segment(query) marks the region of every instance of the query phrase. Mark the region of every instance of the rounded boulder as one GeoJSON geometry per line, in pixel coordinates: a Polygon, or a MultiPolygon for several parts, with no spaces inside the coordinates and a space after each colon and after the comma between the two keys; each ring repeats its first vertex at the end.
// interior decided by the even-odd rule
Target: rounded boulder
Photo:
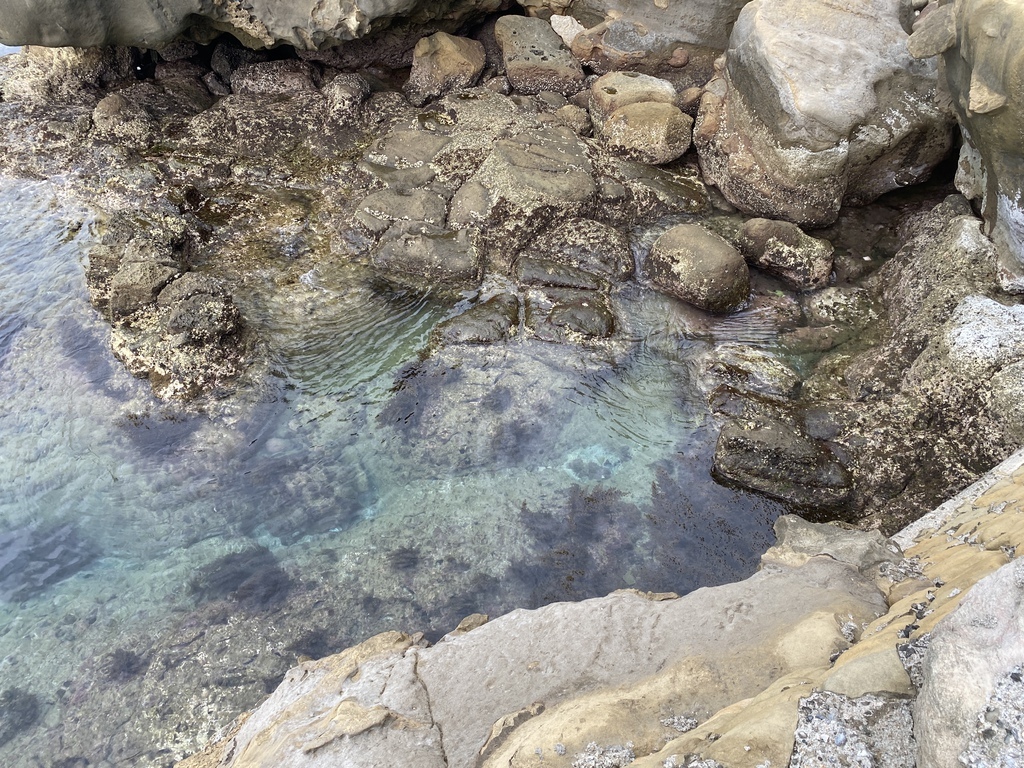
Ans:
{"type": "Polygon", "coordinates": [[[667,231],[656,240],[646,263],[646,274],[653,284],[660,290],[704,310],[717,313],[727,313],[740,309],[747,301],[750,290],[749,271],[743,256],[725,240],[698,225],[682,224],[667,231]]]}

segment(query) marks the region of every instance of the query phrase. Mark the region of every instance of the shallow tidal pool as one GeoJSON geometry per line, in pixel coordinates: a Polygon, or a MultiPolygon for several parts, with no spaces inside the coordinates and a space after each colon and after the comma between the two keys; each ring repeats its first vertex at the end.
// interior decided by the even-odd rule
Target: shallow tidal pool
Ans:
{"type": "Polygon", "coordinates": [[[147,383],[127,375],[108,349],[108,327],[88,302],[82,265],[95,234],[87,212],[59,206],[60,183],[0,179],[0,558],[0,764],[7,766],[165,766],[193,751],[241,712],[256,705],[300,658],[326,655],[383,630],[422,631],[434,641],[471,613],[498,614],[559,600],[583,599],[623,588],[681,592],[746,577],[755,569],[782,506],[714,484],[708,473],[717,430],[699,385],[699,360],[713,342],[738,340],[771,347],[773,337],[753,311],[711,322],[696,335],[680,305],[634,283],[617,295],[621,343],[598,351],[519,337],[502,345],[453,347],[425,355],[432,329],[467,299],[385,285],[364,267],[342,261],[317,263],[288,286],[252,288],[248,320],[259,327],[270,356],[269,372],[243,394],[199,414],[154,401],[147,383]]]}

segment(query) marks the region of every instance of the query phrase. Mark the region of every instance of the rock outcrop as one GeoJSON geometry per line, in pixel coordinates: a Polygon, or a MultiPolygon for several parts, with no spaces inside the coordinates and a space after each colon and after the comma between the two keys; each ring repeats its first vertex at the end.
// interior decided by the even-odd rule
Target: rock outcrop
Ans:
{"type": "Polygon", "coordinates": [[[907,35],[900,23],[900,4],[897,0],[839,3],[808,3],[797,0],[755,0],[745,6],[734,29],[719,73],[706,87],[694,133],[704,176],[741,210],[763,217],[785,219],[801,225],[820,226],[833,222],[841,205],[868,203],[884,192],[923,180],[946,155],[952,143],[951,115],[937,97],[938,83],[935,65],[914,60],[907,51],[907,35]]]}
{"type": "Polygon", "coordinates": [[[307,50],[326,49],[386,27],[398,16],[409,25],[437,24],[452,30],[469,19],[499,10],[501,0],[458,0],[436,3],[418,3],[414,0],[363,0],[348,4],[324,4],[309,0],[294,2],[259,0],[245,4],[222,0],[94,0],[86,6],[71,2],[7,4],[0,11],[0,43],[11,45],[30,45],[87,47],[114,45],[161,48],[187,34],[205,43],[225,30],[252,48],[269,48],[284,44],[307,50]]]}
{"type": "Polygon", "coordinates": [[[1018,293],[1024,290],[1024,212],[1021,207],[1024,179],[1020,171],[1021,164],[1020,127],[1024,120],[1024,89],[1019,74],[1024,63],[1024,52],[1017,43],[1024,28],[1024,17],[1018,4],[1004,0],[961,0],[940,6],[933,3],[914,29],[911,53],[924,58],[941,54],[945,78],[964,138],[957,175],[957,186],[968,198],[979,201],[988,232],[1001,251],[1001,280],[1006,287],[1018,293]]]}

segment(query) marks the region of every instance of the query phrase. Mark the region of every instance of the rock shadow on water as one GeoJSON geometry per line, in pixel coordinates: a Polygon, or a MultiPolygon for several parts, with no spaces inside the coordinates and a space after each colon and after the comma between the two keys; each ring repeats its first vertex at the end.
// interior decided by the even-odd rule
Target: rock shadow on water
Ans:
{"type": "Polygon", "coordinates": [[[561,503],[549,509],[531,510],[524,502],[521,512],[522,522],[533,539],[535,556],[512,565],[507,577],[518,583],[530,608],[557,601],[586,599],[629,587],[656,592],[672,591],[682,594],[698,588],[747,578],[756,568],[761,554],[772,542],[772,521],[785,510],[781,505],[694,480],[691,467],[682,460],[662,460],[653,465],[655,475],[647,502],[633,503],[617,488],[574,484],[563,493],[561,503]]]}
{"type": "Polygon", "coordinates": [[[9,687],[0,692],[0,748],[4,745],[33,726],[39,718],[40,712],[39,700],[36,695],[16,687],[9,687]]]}
{"type": "Polygon", "coordinates": [[[241,551],[228,553],[199,568],[188,584],[188,591],[200,604],[215,601],[230,601],[247,610],[258,611],[269,609],[281,604],[287,597],[293,585],[290,577],[270,550],[263,546],[254,546],[241,551]]]}
{"type": "Polygon", "coordinates": [[[72,576],[89,566],[100,554],[98,547],[81,533],[77,523],[55,523],[45,524],[34,523],[0,533],[0,601],[19,603],[37,596],[51,586],[72,576]]]}

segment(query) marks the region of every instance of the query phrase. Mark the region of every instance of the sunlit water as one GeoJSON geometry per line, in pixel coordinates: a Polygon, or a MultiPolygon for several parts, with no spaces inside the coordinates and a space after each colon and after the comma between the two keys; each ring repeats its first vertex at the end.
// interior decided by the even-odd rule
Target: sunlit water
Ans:
{"type": "MultiPolygon", "coordinates": [[[[169,765],[260,699],[302,655],[321,656],[385,629],[421,630],[436,639],[473,611],[494,615],[562,599],[581,599],[621,588],[683,592],[744,577],[755,569],[779,506],[714,485],[708,473],[716,431],[697,385],[695,359],[707,346],[686,332],[690,321],[676,303],[632,284],[618,297],[625,340],[613,351],[594,352],[529,340],[444,351],[417,363],[437,322],[457,310],[457,299],[385,285],[363,268],[344,263],[316,265],[285,290],[252,289],[252,311],[273,354],[272,371],[243,403],[212,416],[189,416],[153,401],[147,384],[126,374],[108,351],[108,329],[88,303],[82,267],[93,234],[86,213],[57,208],[54,185],[4,180],[0,194],[0,544],[0,693],[9,712],[0,715],[0,765],[169,765]]],[[[755,315],[740,315],[710,329],[722,338],[769,343],[772,335],[755,315]]]]}

